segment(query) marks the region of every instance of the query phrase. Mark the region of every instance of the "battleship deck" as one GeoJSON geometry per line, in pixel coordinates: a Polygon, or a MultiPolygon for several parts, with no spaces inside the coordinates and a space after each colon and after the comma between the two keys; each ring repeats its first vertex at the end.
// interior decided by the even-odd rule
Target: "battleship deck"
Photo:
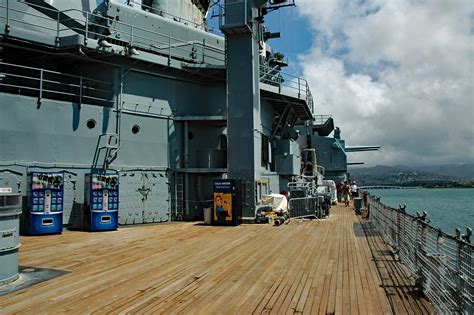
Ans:
{"type": "Polygon", "coordinates": [[[293,221],[281,227],[262,225],[244,225],[237,227],[211,227],[193,223],[178,223],[121,228],[117,231],[100,233],[66,232],[62,235],[21,238],[20,265],[37,268],[46,268],[69,271],[64,275],[15,292],[0,298],[0,313],[117,313],[121,312],[156,313],[182,312],[221,313],[340,313],[348,314],[433,313],[430,304],[418,295],[402,266],[388,254],[388,248],[366,222],[360,221],[349,208],[335,206],[330,219],[321,221],[293,221]]]}

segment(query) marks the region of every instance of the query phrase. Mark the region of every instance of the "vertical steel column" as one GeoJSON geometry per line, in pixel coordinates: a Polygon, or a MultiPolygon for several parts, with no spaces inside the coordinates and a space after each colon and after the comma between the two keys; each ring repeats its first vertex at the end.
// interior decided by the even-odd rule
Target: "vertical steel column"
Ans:
{"type": "Polygon", "coordinates": [[[171,63],[171,37],[168,37],[168,65],[172,64],[171,63]]]}
{"type": "Polygon", "coordinates": [[[184,212],[185,210],[185,214],[189,214],[189,195],[188,197],[189,191],[189,175],[186,170],[189,166],[189,161],[188,157],[189,153],[189,141],[188,137],[189,131],[189,123],[188,121],[184,121],[183,140],[184,147],[183,148],[183,166],[185,170],[183,188],[183,195],[185,207],[184,212]]]}
{"type": "Polygon", "coordinates": [[[226,36],[227,46],[227,91],[228,113],[228,177],[235,179],[242,179],[246,182],[247,191],[246,195],[247,199],[243,201],[242,214],[244,220],[250,220],[255,217],[255,192],[254,188],[256,177],[256,143],[255,132],[259,127],[257,123],[257,115],[260,109],[258,43],[253,37],[252,33],[245,33],[226,36]]]}
{"type": "Polygon", "coordinates": [[[205,61],[205,49],[206,45],[205,38],[203,38],[203,42],[202,53],[202,62],[204,65],[205,61]]]}
{"type": "Polygon", "coordinates": [[[84,77],[80,76],[80,84],[79,99],[79,106],[83,105],[82,104],[83,88],[83,78],[84,77]]]}
{"type": "Polygon", "coordinates": [[[40,84],[39,91],[38,104],[41,104],[42,100],[43,92],[43,83],[44,71],[42,67],[40,70],[40,84]]]}
{"type": "Polygon", "coordinates": [[[6,3],[6,22],[5,31],[7,32],[9,31],[10,23],[9,23],[10,21],[9,12],[10,14],[9,9],[9,0],[7,0],[6,3]]]}
{"type": "Polygon", "coordinates": [[[183,166],[185,169],[189,167],[188,158],[189,141],[188,137],[189,131],[189,123],[188,121],[184,121],[183,140],[183,166]]]}
{"type": "Polygon", "coordinates": [[[85,23],[85,34],[84,43],[86,46],[88,42],[89,32],[89,12],[86,12],[85,23]]]}

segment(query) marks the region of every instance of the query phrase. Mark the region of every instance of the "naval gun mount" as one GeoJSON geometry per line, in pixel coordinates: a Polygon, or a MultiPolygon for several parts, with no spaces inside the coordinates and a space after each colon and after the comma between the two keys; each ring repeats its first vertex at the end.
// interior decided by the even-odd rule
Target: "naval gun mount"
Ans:
{"type": "Polygon", "coordinates": [[[297,128],[301,135],[306,135],[306,143],[309,148],[314,148],[318,157],[318,163],[325,168],[325,179],[332,180],[336,182],[347,180],[347,166],[356,164],[348,163],[347,158],[347,153],[374,151],[380,150],[381,145],[361,146],[347,146],[345,140],[341,138],[341,132],[340,128],[334,126],[334,118],[330,115],[321,115],[315,117],[311,124],[305,126],[299,125],[297,128]],[[332,137],[329,136],[333,133],[332,137]]]}

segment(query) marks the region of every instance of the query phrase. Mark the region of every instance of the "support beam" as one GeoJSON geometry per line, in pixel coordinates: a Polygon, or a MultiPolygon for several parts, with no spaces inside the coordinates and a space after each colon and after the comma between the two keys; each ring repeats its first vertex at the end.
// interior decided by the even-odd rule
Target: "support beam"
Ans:
{"type": "Polygon", "coordinates": [[[259,64],[259,43],[258,38],[260,23],[252,23],[257,16],[259,5],[251,0],[246,0],[239,2],[226,0],[225,4],[228,24],[223,24],[222,29],[226,35],[227,55],[227,96],[228,118],[228,177],[234,179],[243,179],[246,184],[245,200],[243,200],[242,215],[244,221],[254,220],[255,214],[255,182],[258,177],[258,165],[260,161],[257,157],[261,146],[256,135],[260,127],[260,90],[259,83],[260,79],[259,64]]]}

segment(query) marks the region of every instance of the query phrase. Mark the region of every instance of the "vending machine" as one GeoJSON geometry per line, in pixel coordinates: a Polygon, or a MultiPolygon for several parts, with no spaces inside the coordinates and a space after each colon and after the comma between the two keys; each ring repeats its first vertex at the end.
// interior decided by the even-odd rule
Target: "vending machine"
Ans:
{"type": "Polygon", "coordinates": [[[63,223],[64,191],[64,172],[32,172],[28,174],[28,203],[25,212],[23,216],[22,229],[23,234],[34,235],[41,235],[62,233],[63,223]]]}
{"type": "Polygon", "coordinates": [[[85,230],[92,231],[99,231],[116,230],[118,226],[119,198],[119,175],[116,173],[92,173],[85,176],[85,205],[84,226],[85,230]]]}
{"type": "Polygon", "coordinates": [[[240,180],[228,179],[222,179],[220,180],[214,180],[213,185],[213,195],[214,203],[212,219],[213,225],[226,225],[235,226],[241,224],[242,218],[242,204],[244,188],[243,190],[244,182],[240,180]]]}

